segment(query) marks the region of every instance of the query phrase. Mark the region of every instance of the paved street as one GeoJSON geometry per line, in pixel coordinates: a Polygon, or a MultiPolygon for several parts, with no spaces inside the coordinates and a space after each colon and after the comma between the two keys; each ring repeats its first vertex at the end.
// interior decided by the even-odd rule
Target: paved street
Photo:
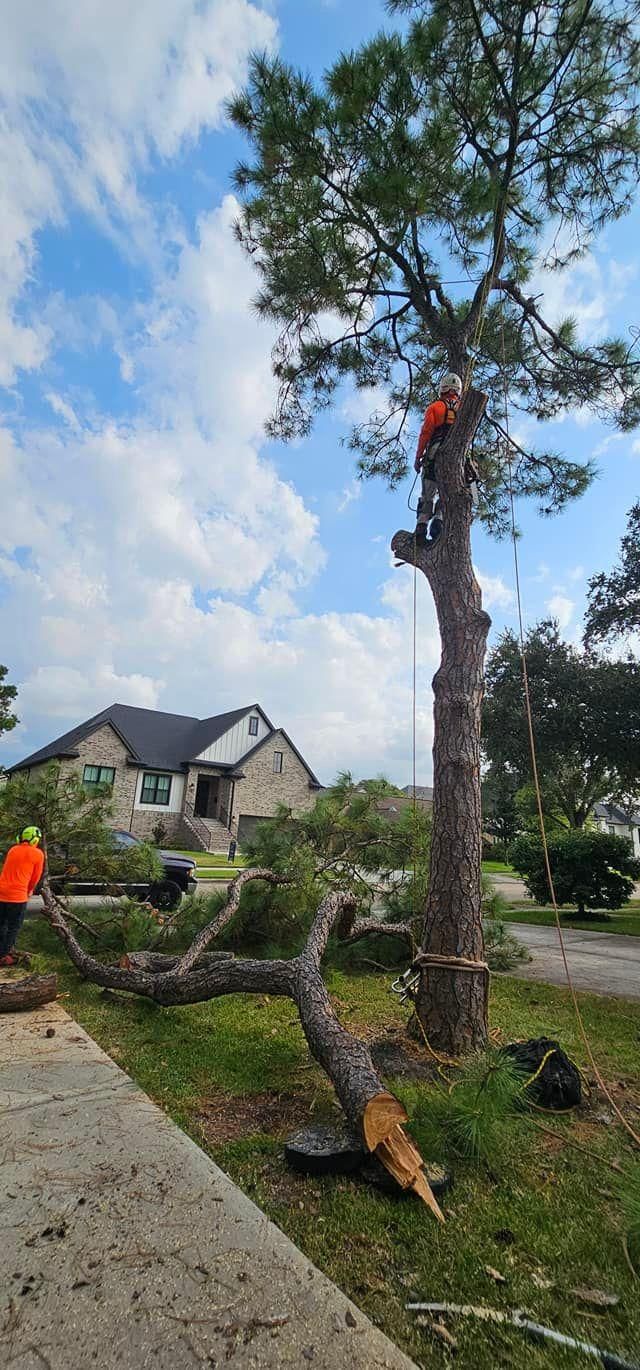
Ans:
{"type": "MultiPolygon", "coordinates": [[[[576,988],[601,994],[640,999],[640,937],[566,928],[563,932],[572,979],[576,988]]],[[[520,978],[538,980],[566,987],[566,978],[556,928],[514,923],[506,926],[530,950],[532,962],[520,964],[512,973],[520,978]]]]}

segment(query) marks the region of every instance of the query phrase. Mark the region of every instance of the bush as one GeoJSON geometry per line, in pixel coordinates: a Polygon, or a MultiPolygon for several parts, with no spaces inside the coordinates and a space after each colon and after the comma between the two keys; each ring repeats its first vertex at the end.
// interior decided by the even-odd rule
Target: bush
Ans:
{"type": "Polygon", "coordinates": [[[485,836],[482,841],[482,860],[509,863],[509,848],[506,843],[498,840],[491,841],[485,836]]]}
{"type": "MultiPolygon", "coordinates": [[[[616,909],[626,904],[632,895],[635,881],[640,875],[640,862],[633,855],[632,845],[626,838],[589,829],[575,829],[549,835],[547,841],[552,876],[558,905],[576,905],[580,917],[585,917],[587,909],[616,909]]],[[[540,904],[548,904],[550,896],[542,843],[539,837],[528,835],[517,838],[511,848],[511,862],[523,878],[532,897],[540,904]]]]}

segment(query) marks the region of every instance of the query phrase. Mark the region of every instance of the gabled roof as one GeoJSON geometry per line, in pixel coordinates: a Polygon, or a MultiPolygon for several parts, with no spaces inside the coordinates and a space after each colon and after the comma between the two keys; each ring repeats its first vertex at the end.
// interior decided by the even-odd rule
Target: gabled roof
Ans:
{"type": "MultiPolygon", "coordinates": [[[[415,785],[415,797],[417,801],[428,802],[433,802],[433,788],[429,786],[415,785]]],[[[402,793],[413,799],[414,795],[414,789],[413,785],[408,785],[402,788],[402,793]]]]}
{"type": "Polygon", "coordinates": [[[246,715],[258,706],[252,705],[203,720],[190,717],[115,703],[61,736],[8,769],[9,773],[37,765],[52,759],[77,754],[77,745],[106,723],[110,724],[121,738],[133,761],[148,767],[177,771],[218,739],[246,715]]]}
{"type": "Polygon", "coordinates": [[[608,822],[620,825],[628,826],[631,824],[640,826],[640,811],[637,810],[630,813],[615,803],[596,803],[594,807],[594,813],[596,817],[608,822]]]}
{"type": "Polygon", "coordinates": [[[305,759],[284,729],[276,729],[272,729],[271,733],[261,739],[235,763],[235,768],[238,773],[242,766],[268,742],[273,743],[274,732],[283,737],[309,775],[311,788],[320,790],[324,788],[311,769],[305,759]]]}

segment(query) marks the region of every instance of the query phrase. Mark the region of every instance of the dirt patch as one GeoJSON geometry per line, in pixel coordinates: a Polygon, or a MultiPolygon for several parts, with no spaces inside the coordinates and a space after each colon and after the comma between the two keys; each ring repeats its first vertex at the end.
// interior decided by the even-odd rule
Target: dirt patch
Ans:
{"type": "Polygon", "coordinates": [[[287,1094],[261,1093],[239,1096],[219,1092],[202,1099],[194,1115],[195,1119],[202,1129],[206,1141],[213,1146],[237,1140],[249,1135],[264,1134],[275,1137],[283,1137],[309,1123],[314,1105],[311,1098],[304,1094],[291,1095],[287,1094]]]}
{"type": "Polygon", "coordinates": [[[437,1063],[428,1057],[424,1048],[420,1043],[414,1042],[403,1032],[393,1032],[368,1042],[368,1046],[375,1065],[386,1080],[395,1078],[411,1081],[420,1081],[433,1082],[437,1077],[437,1063]]]}

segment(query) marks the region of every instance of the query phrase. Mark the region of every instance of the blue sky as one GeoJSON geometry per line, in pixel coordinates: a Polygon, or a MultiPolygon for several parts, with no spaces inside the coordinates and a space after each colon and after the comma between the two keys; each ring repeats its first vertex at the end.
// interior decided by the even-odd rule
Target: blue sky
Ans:
{"type": "MultiPolygon", "coordinates": [[[[345,765],[361,775],[385,772],[401,784],[410,780],[411,573],[393,569],[388,539],[407,520],[407,488],[390,494],[381,484],[356,484],[350,455],[341,444],[355,401],[347,392],[306,442],[287,448],[262,436],[275,393],[268,359],[274,336],[250,311],[256,280],[231,235],[235,211],[229,176],[243,144],[224,123],[223,101],[243,78],[250,49],[266,46],[319,75],[339,51],[357,44],[383,22],[383,6],[354,0],[141,0],[88,0],[71,14],[67,0],[0,2],[6,41],[0,54],[0,85],[5,101],[0,136],[0,654],[19,690],[20,727],[0,744],[5,765],[114,700],[203,716],[256,700],[290,732],[325,782],[345,765]]],[[[581,412],[549,427],[549,440],[575,455],[595,455],[602,473],[586,497],[553,522],[520,508],[522,573],[527,621],[555,612],[567,637],[578,638],[587,577],[612,562],[639,481],[640,443],[636,434],[622,438],[581,412]]],[[[570,273],[540,282],[551,317],[573,311],[586,341],[615,329],[625,334],[638,315],[638,211],[608,232],[570,273]]],[[[515,621],[510,544],[495,544],[477,528],[473,553],[496,632],[515,621]]],[[[431,778],[431,678],[439,656],[434,614],[426,586],[419,585],[419,780],[431,778]]],[[[534,425],[517,423],[524,440],[534,440],[534,425]]]]}

